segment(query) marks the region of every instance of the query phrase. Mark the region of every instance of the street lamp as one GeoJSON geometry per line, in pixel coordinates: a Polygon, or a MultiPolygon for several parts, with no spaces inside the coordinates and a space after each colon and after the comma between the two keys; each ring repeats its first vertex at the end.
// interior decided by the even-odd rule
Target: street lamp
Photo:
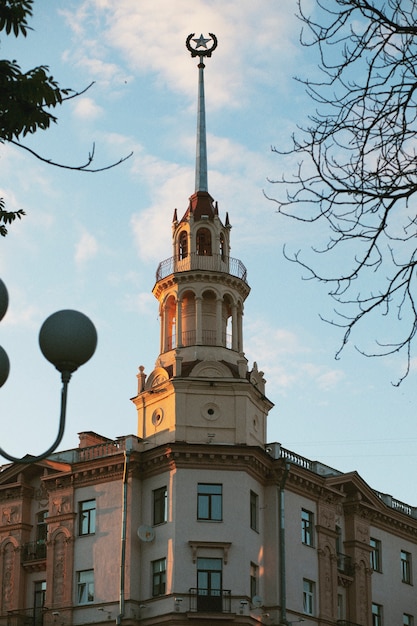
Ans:
{"type": "MultiPolygon", "coordinates": [[[[0,454],[12,462],[21,463],[32,463],[48,457],[58,446],[63,438],[65,427],[67,396],[67,389],[72,373],[89,360],[94,354],[97,343],[97,331],[89,318],[80,312],[72,310],[63,310],[55,313],[47,318],[40,329],[39,338],[40,348],[45,358],[52,363],[61,374],[62,387],[61,394],[61,407],[58,434],[54,442],[44,453],[37,456],[27,455],[21,458],[10,455],[0,448],[0,454]]],[[[7,381],[10,367],[8,355],[0,345],[0,387],[7,381]]],[[[8,292],[3,282],[0,278],[0,321],[3,317],[8,307],[8,292]]]]}

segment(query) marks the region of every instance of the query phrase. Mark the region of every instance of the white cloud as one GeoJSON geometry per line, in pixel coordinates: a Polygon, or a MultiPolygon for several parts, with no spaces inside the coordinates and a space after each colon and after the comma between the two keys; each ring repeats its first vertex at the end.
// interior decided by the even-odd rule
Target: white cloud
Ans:
{"type": "Polygon", "coordinates": [[[75,261],[77,265],[81,265],[90,260],[96,256],[98,252],[98,244],[96,238],[88,232],[83,232],[80,238],[75,247],[75,261]]]}
{"type": "Polygon", "coordinates": [[[96,119],[102,115],[103,110],[100,106],[95,103],[93,99],[86,97],[80,97],[73,102],[73,112],[76,117],[85,120],[92,120],[96,119]]]}
{"type": "Polygon", "coordinates": [[[73,12],[66,10],[64,14],[76,37],[71,59],[86,60],[95,71],[106,68],[106,57],[117,51],[133,71],[154,72],[158,79],[175,91],[195,96],[195,74],[191,60],[184,47],[186,37],[197,28],[215,33],[222,48],[221,56],[214,54],[210,61],[216,76],[216,89],[210,96],[210,105],[223,106],[227,103],[232,106],[238,106],[257,82],[267,83],[273,80],[286,82],[290,81],[289,66],[295,67],[299,51],[298,38],[299,24],[294,15],[294,0],[282,0],[278,3],[272,3],[268,0],[259,0],[255,3],[251,0],[195,0],[191,3],[187,0],[140,0],[120,0],[116,3],[100,0],[86,0],[73,12]],[[92,41],[88,35],[99,23],[103,30],[100,41],[92,41]],[[268,50],[267,63],[265,63],[265,50],[268,50]]]}

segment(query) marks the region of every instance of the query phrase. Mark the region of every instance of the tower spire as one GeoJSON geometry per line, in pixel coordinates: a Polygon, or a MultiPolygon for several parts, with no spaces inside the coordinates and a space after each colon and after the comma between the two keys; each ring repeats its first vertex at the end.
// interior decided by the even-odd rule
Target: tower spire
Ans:
{"type": "Polygon", "coordinates": [[[194,33],[188,36],[186,42],[186,47],[191,53],[192,57],[199,56],[198,104],[197,125],[196,159],[195,182],[195,192],[203,191],[208,192],[207,156],[206,133],[205,108],[204,75],[204,57],[210,57],[212,53],[217,46],[217,37],[213,34],[209,32],[209,38],[205,38],[202,33],[199,38],[194,38],[194,33]],[[211,47],[207,48],[207,43],[212,41],[211,47]],[[192,47],[191,42],[194,42],[195,47],[192,47]]]}

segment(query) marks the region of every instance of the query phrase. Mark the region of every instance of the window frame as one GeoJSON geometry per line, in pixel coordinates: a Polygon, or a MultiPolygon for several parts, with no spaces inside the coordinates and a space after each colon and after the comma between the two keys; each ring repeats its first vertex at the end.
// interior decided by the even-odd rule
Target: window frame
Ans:
{"type": "Polygon", "coordinates": [[[167,498],[168,496],[167,487],[166,485],[156,489],[152,491],[153,511],[153,524],[154,526],[162,524],[167,522],[167,498]]]}
{"type": "Polygon", "coordinates": [[[251,490],[250,491],[250,528],[255,531],[259,533],[259,497],[257,493],[251,490]]]}
{"type": "Polygon", "coordinates": [[[370,565],[373,571],[381,573],[382,571],[382,542],[378,539],[371,537],[370,540],[370,545],[371,549],[370,556],[370,565]]]}
{"type": "Polygon", "coordinates": [[[164,558],[157,559],[151,562],[152,582],[152,597],[157,597],[162,596],[166,594],[166,581],[167,561],[166,557],[162,557],[164,558]]]}
{"type": "Polygon", "coordinates": [[[308,579],[303,579],[303,611],[305,615],[314,616],[315,614],[315,582],[308,579]]]}
{"type": "Polygon", "coordinates": [[[372,626],[383,626],[383,609],[382,605],[376,603],[372,603],[372,626]]]}
{"type": "Polygon", "coordinates": [[[400,554],[401,566],[401,579],[403,583],[412,585],[412,557],[411,553],[405,550],[401,550],[400,554]]]}
{"type": "Polygon", "coordinates": [[[259,566],[253,562],[251,562],[250,565],[250,597],[251,599],[259,594],[259,566]]]}
{"type": "Polygon", "coordinates": [[[79,536],[83,536],[94,535],[96,531],[96,498],[91,498],[87,500],[80,501],[78,506],[79,516],[79,522],[78,526],[79,536]],[[82,508],[89,503],[93,503],[93,506],[86,508],[82,508]]]}
{"type": "Polygon", "coordinates": [[[414,616],[410,614],[404,613],[403,614],[403,626],[414,626],[414,616]]]}
{"type": "Polygon", "coordinates": [[[197,488],[197,521],[214,521],[218,522],[223,521],[223,485],[218,483],[198,483],[197,488]]]}
{"type": "Polygon", "coordinates": [[[83,605],[90,604],[94,603],[95,590],[94,589],[94,569],[90,569],[84,570],[77,571],[77,605],[83,605]]]}
{"type": "Polygon", "coordinates": [[[314,513],[302,507],[301,512],[301,538],[302,544],[310,547],[314,547],[314,513]]]}

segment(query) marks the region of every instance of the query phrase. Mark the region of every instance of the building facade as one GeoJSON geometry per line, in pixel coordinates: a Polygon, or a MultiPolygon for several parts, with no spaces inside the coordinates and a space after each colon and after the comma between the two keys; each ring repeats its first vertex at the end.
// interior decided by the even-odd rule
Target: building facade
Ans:
{"type": "Polygon", "coordinates": [[[132,400],[137,412],[137,433],[113,440],[88,431],[80,434],[79,448],[55,453],[42,462],[5,465],[0,473],[0,626],[108,624],[114,622],[128,626],[196,625],[287,625],[303,621],[308,626],[412,626],[417,618],[414,565],[417,561],[417,509],[375,491],[356,473],[343,473],[267,441],[267,417],[273,406],[266,395],[264,374],[255,364],[248,366],[243,344],[244,303],[250,292],[244,263],[230,256],[230,223],[227,213],[223,222],[217,204],[208,192],[205,145],[204,62],[218,44],[213,34],[208,39],[188,37],[187,47],[199,60],[199,94],[196,171],[196,187],[182,218],[175,211],[172,223],[172,256],[159,265],[153,290],[160,313],[160,347],[154,369],[148,375],[141,366],[137,375],[137,393],[132,400]]]}

